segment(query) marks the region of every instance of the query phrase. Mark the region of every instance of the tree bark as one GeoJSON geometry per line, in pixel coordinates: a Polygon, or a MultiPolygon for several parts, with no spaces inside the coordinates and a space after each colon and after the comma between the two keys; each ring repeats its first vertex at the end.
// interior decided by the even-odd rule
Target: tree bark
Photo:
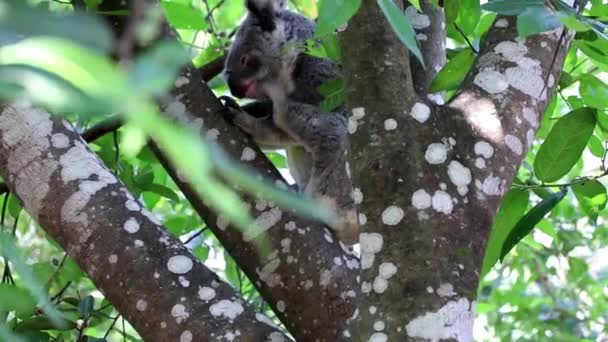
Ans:
{"type": "Polygon", "coordinates": [[[561,70],[571,34],[560,43],[561,30],[525,38],[517,38],[515,18],[499,17],[488,34],[475,66],[456,97],[447,106],[438,106],[415,97],[408,71],[407,55],[380,14],[375,1],[364,0],[360,11],[351,21],[342,38],[347,91],[346,102],[351,114],[351,139],[354,182],[362,194],[361,214],[366,218],[361,239],[362,264],[361,283],[362,294],[357,315],[347,334],[355,340],[377,339],[390,341],[455,339],[461,341],[471,341],[475,298],[487,239],[497,209],[531,143],[561,70]],[[556,52],[555,64],[550,65],[556,52]]]}
{"type": "Polygon", "coordinates": [[[255,342],[274,339],[287,340],[277,327],[269,325],[265,316],[254,311],[229,285],[222,281],[190,253],[179,240],[167,233],[155,216],[143,207],[88,148],[86,144],[66,121],[51,117],[45,112],[24,106],[0,105],[0,173],[13,193],[22,201],[26,210],[78,263],[99,289],[147,341],[206,341],[231,333],[240,336],[240,340],[255,342]]]}

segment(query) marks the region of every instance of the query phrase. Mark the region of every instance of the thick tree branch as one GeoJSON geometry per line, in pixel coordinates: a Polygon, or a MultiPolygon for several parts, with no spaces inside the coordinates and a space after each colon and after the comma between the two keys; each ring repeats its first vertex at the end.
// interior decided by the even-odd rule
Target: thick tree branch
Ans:
{"type": "Polygon", "coordinates": [[[558,43],[561,30],[522,39],[516,37],[515,18],[499,18],[487,36],[476,65],[460,92],[449,106],[441,107],[413,101],[407,87],[408,79],[399,66],[398,42],[383,40],[390,28],[376,15],[375,1],[364,1],[360,13],[350,22],[344,37],[345,74],[347,78],[347,105],[356,115],[351,121],[351,138],[354,182],[361,192],[363,199],[361,212],[368,218],[361,238],[362,264],[362,291],[366,293],[359,306],[359,316],[349,331],[356,340],[369,338],[361,333],[372,331],[373,322],[382,321],[385,327],[381,337],[390,341],[454,339],[464,341],[472,340],[473,306],[488,235],[498,206],[533,138],[561,70],[568,45],[558,43]],[[387,62],[387,72],[377,65],[387,62]],[[557,50],[554,66],[551,62],[557,50]]]}
{"type": "MultiPolygon", "coordinates": [[[[266,230],[266,235],[273,252],[269,258],[261,259],[253,243],[237,230],[227,226],[225,220],[209,209],[189,184],[183,182],[174,167],[167,163],[168,158],[162,154],[162,150],[153,146],[154,151],[192,205],[235,260],[260,291],[262,295],[296,339],[303,340],[335,341],[345,322],[355,309],[354,296],[358,289],[355,270],[360,266],[358,260],[343,250],[329,231],[320,224],[301,219],[288,210],[282,210],[269,203],[243,195],[242,199],[250,205],[251,213],[266,230]]],[[[202,80],[203,75],[190,65],[181,72],[181,85],[173,90],[174,100],[166,105],[165,112],[180,122],[197,130],[204,137],[216,142],[233,158],[245,160],[249,167],[273,182],[284,182],[280,174],[250,138],[224,119],[225,109],[220,102],[202,80]]],[[[123,17],[111,17],[112,27],[120,37],[123,17]]],[[[105,1],[103,6],[120,5],[120,1],[105,1]]]]}
{"type": "Polygon", "coordinates": [[[86,144],[68,123],[39,110],[23,107],[0,105],[0,173],[11,189],[23,203],[26,210],[79,264],[100,290],[131,323],[147,341],[209,341],[230,331],[240,331],[241,340],[254,342],[286,337],[281,332],[260,320],[254,310],[227,284],[223,282],[190,253],[179,240],[167,233],[154,216],[143,207],[88,148],[86,144]]]}
{"type": "Polygon", "coordinates": [[[446,37],[445,18],[443,9],[433,4],[427,0],[419,1],[423,12],[419,14],[414,6],[407,7],[405,12],[415,29],[424,59],[426,69],[422,67],[416,59],[412,59],[412,74],[416,90],[420,96],[426,96],[432,81],[441,68],[446,64],[446,37]]]}

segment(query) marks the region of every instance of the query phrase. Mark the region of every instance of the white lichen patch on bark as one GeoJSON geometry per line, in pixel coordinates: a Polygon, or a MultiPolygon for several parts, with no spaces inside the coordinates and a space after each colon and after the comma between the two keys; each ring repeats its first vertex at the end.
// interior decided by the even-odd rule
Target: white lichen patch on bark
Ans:
{"type": "Polygon", "coordinates": [[[184,274],[188,272],[192,269],[193,265],[192,261],[189,257],[182,255],[177,255],[170,258],[167,263],[167,267],[169,271],[175,274],[184,274]]]}
{"type": "Polygon", "coordinates": [[[187,330],[184,330],[180,336],[179,342],[189,342],[193,341],[193,335],[191,331],[187,330]]]}
{"type": "Polygon", "coordinates": [[[183,304],[176,304],[172,307],[171,311],[171,315],[175,318],[176,323],[180,324],[187,319],[190,315],[183,304]]]}
{"type": "Polygon", "coordinates": [[[431,110],[428,105],[424,103],[418,102],[413,105],[410,114],[416,121],[422,123],[426,122],[429,118],[431,114],[431,110]]]}
{"type": "Polygon", "coordinates": [[[429,27],[431,23],[429,17],[425,14],[419,13],[414,6],[410,6],[405,10],[405,14],[412,26],[416,30],[420,30],[429,27]]]}
{"type": "Polygon", "coordinates": [[[453,207],[453,202],[451,196],[447,192],[440,190],[436,190],[432,198],[432,206],[435,211],[446,214],[451,214],[453,207]]]}
{"type": "Polygon", "coordinates": [[[210,306],[209,310],[212,316],[223,318],[226,318],[232,321],[237,317],[244,312],[244,308],[240,301],[223,299],[216,303],[210,306]]]}
{"type": "Polygon", "coordinates": [[[199,287],[198,295],[201,300],[208,301],[212,299],[216,296],[216,290],[210,287],[199,287]]]}
{"type": "Polygon", "coordinates": [[[398,124],[396,120],[391,118],[384,120],[384,129],[387,131],[395,130],[397,128],[398,124]]]}
{"type": "Polygon", "coordinates": [[[348,131],[350,134],[354,134],[356,132],[359,125],[359,120],[361,120],[365,115],[365,109],[362,107],[357,107],[352,109],[352,115],[348,117],[347,127],[348,131]]]}
{"type": "Polygon", "coordinates": [[[488,142],[484,141],[478,141],[475,145],[474,147],[474,151],[476,155],[481,155],[483,158],[488,159],[492,157],[494,153],[494,148],[488,142]]]}
{"type": "Polygon", "coordinates": [[[447,157],[448,148],[445,144],[441,143],[431,143],[427,148],[425,153],[425,157],[426,161],[430,164],[434,164],[434,165],[443,163],[446,161],[447,157]]]}
{"type": "Polygon", "coordinates": [[[256,157],[256,153],[253,149],[249,147],[245,147],[242,152],[240,159],[243,161],[251,161],[255,159],[256,157]]]}
{"type": "Polygon", "coordinates": [[[360,236],[361,263],[361,269],[368,269],[372,267],[375,259],[375,254],[382,250],[383,244],[383,238],[381,234],[375,233],[361,233],[360,236]]]}
{"type": "Polygon", "coordinates": [[[124,230],[131,234],[133,234],[139,231],[140,227],[140,226],[136,219],[132,217],[131,217],[124,223],[124,227],[123,225],[124,230]]]}
{"type": "Polygon", "coordinates": [[[247,242],[251,241],[258,237],[259,235],[264,233],[268,230],[276,225],[280,220],[282,216],[282,211],[278,207],[274,207],[269,210],[264,212],[257,217],[255,221],[255,226],[251,228],[243,233],[243,240],[247,242]]]}
{"type": "Polygon", "coordinates": [[[521,155],[523,152],[523,148],[522,143],[520,139],[510,134],[505,136],[505,143],[508,148],[513,152],[518,155],[521,155]]]}
{"type": "Polygon", "coordinates": [[[54,148],[61,149],[67,148],[69,145],[69,139],[65,134],[61,133],[57,133],[52,135],[51,140],[52,145],[54,148]]]}
{"type": "Polygon", "coordinates": [[[404,216],[404,210],[399,207],[393,205],[386,208],[383,212],[381,216],[382,216],[382,222],[386,225],[393,226],[399,224],[403,218],[404,216]]]}
{"type": "Polygon", "coordinates": [[[386,342],[388,341],[388,337],[385,333],[379,332],[372,334],[369,339],[368,342],[386,342]]]}
{"type": "Polygon", "coordinates": [[[45,157],[50,147],[49,136],[52,131],[52,122],[47,112],[18,105],[5,106],[0,116],[0,122],[1,150],[6,153],[8,180],[13,183],[15,192],[23,202],[26,209],[33,217],[37,217],[43,201],[50,189],[48,184],[52,175],[56,171],[58,164],[55,160],[45,157]]]}
{"type": "Polygon", "coordinates": [[[436,293],[441,297],[451,297],[457,295],[455,294],[453,285],[449,283],[443,283],[437,288],[436,293]]]}
{"type": "Polygon", "coordinates": [[[474,91],[468,91],[462,93],[451,102],[449,106],[461,111],[467,121],[472,127],[475,132],[481,137],[496,143],[502,142],[504,135],[504,131],[495,104],[492,99],[478,96],[474,91]]]}
{"type": "Polygon", "coordinates": [[[508,89],[509,83],[504,75],[492,68],[484,68],[476,75],[474,79],[474,83],[487,92],[491,94],[498,94],[503,92],[508,89]]]}
{"type": "Polygon", "coordinates": [[[425,190],[421,189],[419,189],[413,193],[411,200],[412,204],[413,207],[419,210],[422,210],[430,208],[432,203],[431,196],[425,190]]]}
{"type": "Polygon", "coordinates": [[[509,24],[508,20],[504,18],[500,18],[495,22],[495,26],[499,28],[506,28],[510,25],[509,24]]]}
{"type": "Polygon", "coordinates": [[[262,268],[263,269],[256,268],[256,272],[260,280],[266,283],[268,287],[273,288],[281,283],[281,279],[280,274],[274,273],[280,265],[281,262],[279,258],[275,256],[275,257],[268,261],[262,268]]]}
{"type": "Polygon", "coordinates": [[[471,183],[472,179],[471,171],[467,167],[463,166],[460,162],[453,160],[448,166],[448,175],[453,184],[457,187],[459,194],[463,196],[467,194],[468,190],[468,185],[471,183]]]}
{"type": "Polygon", "coordinates": [[[467,298],[461,298],[460,299],[448,302],[436,312],[428,312],[410,321],[406,326],[406,331],[409,337],[433,341],[437,341],[451,339],[461,342],[468,342],[474,340],[472,335],[474,319],[474,304],[471,304],[467,298]]]}
{"type": "Polygon", "coordinates": [[[61,209],[61,218],[63,222],[78,223],[84,226],[88,226],[88,216],[85,211],[91,198],[99,191],[103,189],[108,185],[117,183],[117,179],[99,160],[93,153],[89,151],[83,143],[75,141],[74,146],[61,156],[59,160],[61,167],[61,179],[66,184],[72,181],[80,180],[78,187],[78,191],[72,194],[63,205],[61,209]],[[96,178],[96,180],[89,180],[92,178],[96,178]]]}

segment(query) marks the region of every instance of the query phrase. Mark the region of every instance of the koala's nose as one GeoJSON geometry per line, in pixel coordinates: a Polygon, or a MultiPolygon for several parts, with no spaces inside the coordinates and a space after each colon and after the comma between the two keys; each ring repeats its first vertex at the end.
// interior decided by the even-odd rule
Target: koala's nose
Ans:
{"type": "Polygon", "coordinates": [[[226,81],[230,90],[230,91],[235,97],[242,98],[245,96],[244,92],[240,84],[239,78],[233,73],[231,72],[227,72],[226,75],[226,81]]]}

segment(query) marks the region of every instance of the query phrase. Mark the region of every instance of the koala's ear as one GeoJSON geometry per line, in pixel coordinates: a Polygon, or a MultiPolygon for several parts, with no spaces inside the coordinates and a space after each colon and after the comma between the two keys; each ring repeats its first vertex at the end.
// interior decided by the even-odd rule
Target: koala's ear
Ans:
{"type": "Polygon", "coordinates": [[[260,25],[264,31],[272,31],[276,28],[275,19],[278,13],[284,10],[286,5],[287,0],[246,0],[246,6],[251,14],[255,16],[259,21],[260,25]]]}

